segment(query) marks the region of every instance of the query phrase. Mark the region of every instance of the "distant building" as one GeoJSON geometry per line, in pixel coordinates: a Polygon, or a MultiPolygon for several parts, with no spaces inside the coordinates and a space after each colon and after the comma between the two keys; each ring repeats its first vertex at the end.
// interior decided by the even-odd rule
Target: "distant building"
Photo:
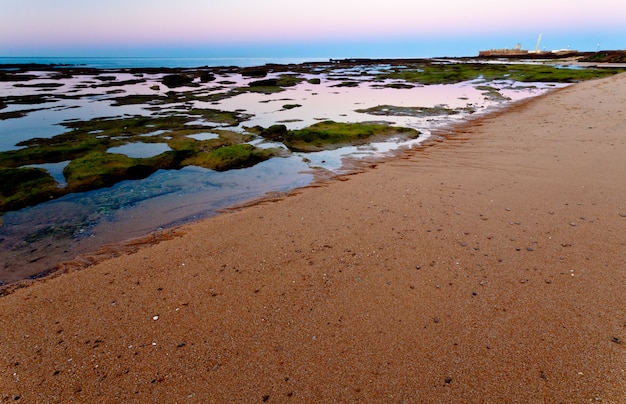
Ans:
{"type": "Polygon", "coordinates": [[[502,49],[494,49],[479,51],[479,56],[482,57],[505,56],[520,56],[529,54],[528,50],[522,49],[520,44],[518,43],[514,49],[510,49],[506,48],[502,49]]]}

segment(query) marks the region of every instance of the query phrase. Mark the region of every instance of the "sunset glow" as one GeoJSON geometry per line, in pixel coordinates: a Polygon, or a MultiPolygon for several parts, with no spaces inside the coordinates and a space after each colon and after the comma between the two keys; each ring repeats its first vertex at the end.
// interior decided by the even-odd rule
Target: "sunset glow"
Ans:
{"type": "Polygon", "coordinates": [[[117,56],[129,54],[152,56],[166,56],[172,53],[207,56],[254,56],[258,54],[270,56],[335,56],[339,57],[416,56],[465,56],[477,54],[479,49],[497,47],[512,47],[519,42],[526,48],[534,48],[538,34],[543,33],[542,48],[551,49],[570,48],[579,50],[626,49],[626,3],[614,0],[598,0],[592,6],[578,7],[567,1],[548,2],[532,0],[513,6],[481,0],[473,2],[450,0],[427,5],[408,0],[388,0],[384,2],[367,0],[353,1],[320,0],[312,4],[282,0],[261,2],[250,0],[180,0],[175,2],[159,0],[110,1],[46,0],[3,1],[0,17],[0,56],[64,56],[71,55],[94,56],[117,56]]]}

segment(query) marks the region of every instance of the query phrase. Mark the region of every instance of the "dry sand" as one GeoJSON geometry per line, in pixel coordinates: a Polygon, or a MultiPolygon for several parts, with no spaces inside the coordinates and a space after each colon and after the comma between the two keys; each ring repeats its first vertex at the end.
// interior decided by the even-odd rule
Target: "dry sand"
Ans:
{"type": "Polygon", "coordinates": [[[179,229],[184,235],[89,268],[41,281],[0,298],[0,401],[5,402],[285,402],[550,402],[626,402],[626,73],[610,78],[577,84],[476,121],[408,155],[323,186],[304,189],[286,198],[228,213],[179,229]]]}

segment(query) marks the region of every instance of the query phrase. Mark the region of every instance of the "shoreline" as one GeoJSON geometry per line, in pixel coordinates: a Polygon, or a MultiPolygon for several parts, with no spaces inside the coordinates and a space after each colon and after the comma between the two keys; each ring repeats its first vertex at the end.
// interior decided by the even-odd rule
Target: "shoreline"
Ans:
{"type": "Polygon", "coordinates": [[[184,226],[185,235],[89,267],[42,281],[0,298],[0,389],[2,401],[190,401],[201,402],[249,401],[258,402],[312,401],[421,402],[622,402],[626,391],[626,253],[626,190],[623,186],[626,109],[626,73],[608,78],[579,83],[532,100],[494,116],[485,117],[451,134],[447,140],[322,187],[307,189],[276,202],[256,205],[184,226]]]}
{"type": "Polygon", "coordinates": [[[104,261],[123,255],[135,254],[139,249],[146,248],[174,238],[182,237],[185,233],[184,228],[220,215],[263,204],[276,202],[300,193],[310,188],[324,187],[333,182],[348,180],[351,176],[361,174],[375,168],[380,164],[384,164],[399,159],[405,159],[424,148],[428,148],[456,137],[472,126],[479,125],[482,120],[497,117],[513,109],[518,108],[535,99],[563,89],[568,87],[559,87],[542,94],[522,99],[477,116],[466,116],[464,121],[447,124],[435,129],[431,128],[429,136],[416,145],[395,149],[387,153],[386,157],[357,158],[349,157],[345,158],[342,166],[337,172],[333,171],[313,172],[315,178],[309,184],[282,192],[270,191],[259,197],[217,210],[216,214],[171,227],[153,231],[146,234],[112,243],[107,243],[92,251],[86,251],[77,255],[74,259],[58,262],[56,266],[29,278],[5,284],[0,284],[0,298],[12,293],[16,290],[29,287],[33,284],[71,272],[85,270],[104,261]]]}
{"type": "MultiPolygon", "coordinates": [[[[230,185],[221,179],[227,177],[209,172],[206,176],[201,175],[202,169],[174,170],[154,173],[134,185],[117,184],[125,178],[134,179],[133,171],[154,170],[161,164],[174,164],[171,168],[178,168],[175,158],[184,157],[185,150],[180,144],[192,144],[189,138],[180,139],[180,133],[172,131],[176,139],[172,140],[170,134],[158,129],[151,135],[148,142],[158,146],[159,153],[165,148],[173,148],[169,155],[175,154],[173,163],[165,152],[149,161],[135,159],[141,155],[130,155],[140,149],[132,145],[143,145],[144,133],[119,140],[112,134],[97,137],[98,147],[111,147],[102,145],[111,141],[125,144],[116,148],[107,149],[104,159],[115,160],[109,152],[125,147],[130,160],[126,159],[130,167],[112,174],[116,183],[112,188],[98,188],[97,182],[111,179],[104,173],[95,173],[96,177],[89,177],[90,172],[87,168],[84,173],[87,178],[94,178],[83,183],[76,180],[81,174],[77,172],[69,186],[64,172],[69,163],[77,163],[78,155],[71,154],[64,162],[31,166],[42,169],[53,177],[47,179],[46,187],[34,187],[24,184],[15,195],[18,203],[28,203],[27,197],[37,202],[38,198],[44,198],[46,202],[21,211],[7,212],[4,229],[0,229],[3,245],[0,255],[5,261],[5,268],[0,283],[7,285],[19,280],[36,278],[47,275],[61,262],[73,259],[82,254],[94,255],[100,246],[144,236],[149,232],[187,222],[189,218],[207,217],[217,213],[225,204],[221,201],[239,201],[262,195],[268,191],[282,191],[303,185],[317,171],[324,169],[332,171],[340,170],[340,153],[315,154],[298,159],[297,153],[286,152],[288,159],[274,159],[245,171],[238,177],[233,169],[230,185]],[[176,205],[176,191],[196,199],[183,202],[182,206],[176,205]],[[93,187],[96,193],[74,193],[71,188],[93,187]],[[218,193],[201,193],[212,187],[214,182],[224,189],[218,193]],[[119,228],[107,225],[109,218],[114,221],[120,217],[119,228]],[[263,176],[253,184],[247,179],[259,174],[263,176]],[[194,181],[198,187],[185,187],[186,181],[194,181]],[[287,173],[286,177],[271,176],[272,172],[287,173]],[[39,193],[29,194],[27,189],[42,189],[39,193]],[[146,213],[151,209],[158,215],[143,214],[141,206],[146,213]],[[167,184],[163,189],[160,185],[163,178],[167,184]],[[119,237],[114,234],[115,229],[124,237],[119,237]],[[50,221],[36,218],[55,218],[50,221]],[[141,165],[148,162],[148,169],[141,165]],[[153,217],[162,218],[153,221],[153,217]]],[[[473,85],[468,81],[467,93],[462,88],[466,83],[462,82],[456,87],[460,96],[450,98],[445,87],[442,92],[438,87],[422,86],[415,83],[408,85],[418,87],[417,91],[374,85],[375,76],[363,78],[362,74],[352,84],[358,84],[359,89],[342,91],[330,89],[339,81],[341,86],[347,78],[336,79],[332,69],[318,74],[325,78],[320,89],[313,83],[306,84],[298,90],[289,90],[290,96],[300,102],[302,107],[291,113],[285,108],[269,115],[266,110],[272,101],[271,95],[264,96],[263,105],[260,110],[254,110],[254,96],[241,95],[242,99],[235,103],[229,101],[234,96],[224,89],[215,90],[212,86],[199,83],[198,97],[205,92],[222,91],[223,106],[227,111],[245,109],[254,115],[248,126],[255,124],[261,127],[284,122],[292,129],[315,123],[320,116],[337,121],[360,122],[369,109],[364,110],[356,109],[366,97],[375,97],[367,102],[371,105],[392,103],[429,106],[429,102],[450,106],[449,110],[445,108],[422,111],[428,116],[419,116],[420,112],[411,110],[390,112],[388,118],[401,126],[422,129],[427,133],[434,127],[449,123],[459,122],[466,116],[493,108],[495,104],[513,98],[535,96],[536,92],[549,91],[550,87],[564,84],[534,84],[528,87],[503,84],[503,88],[473,85]],[[317,116],[313,106],[321,99],[326,105],[333,105],[326,111],[320,110],[317,116]],[[316,94],[309,101],[307,91],[316,94]],[[430,113],[441,114],[429,120],[430,113]],[[357,90],[360,97],[350,96],[357,90]],[[487,89],[489,93],[479,94],[487,89]],[[474,111],[464,110],[463,106],[474,111]]],[[[103,81],[90,76],[86,79],[70,77],[66,81],[60,78],[56,86],[63,84],[64,92],[74,92],[86,83],[103,81]]],[[[356,158],[372,154],[384,154],[389,152],[388,148],[399,147],[400,143],[392,142],[376,144],[366,151],[353,148],[356,158]]],[[[45,146],[63,133],[30,148],[23,153],[28,162],[28,153],[43,153],[47,155],[54,151],[45,146]]],[[[128,77],[122,76],[112,81],[113,77],[101,76],[102,71],[89,71],[104,80],[107,89],[112,84],[121,85],[120,92],[125,87],[128,77]]],[[[232,136],[257,136],[248,132],[245,126],[229,134],[218,135],[220,142],[232,142],[232,136]]],[[[159,77],[143,77],[143,90],[134,89],[139,93],[146,91],[153,97],[159,98],[150,92],[159,81],[159,77]]],[[[244,75],[274,73],[274,68],[267,67],[262,73],[256,68],[251,70],[237,69],[245,84],[247,79],[244,75]]],[[[70,131],[64,143],[70,143],[72,137],[86,148],[77,131],[70,131]]],[[[29,115],[19,120],[48,121],[53,117],[29,115]]],[[[74,109],[76,116],[86,113],[82,95],[77,95],[77,102],[84,109],[74,109]]],[[[261,135],[255,143],[256,152],[261,153],[265,141],[261,135]]],[[[87,121],[86,125],[94,124],[96,128],[102,123],[97,117],[87,121]]],[[[202,141],[193,143],[193,147],[216,147],[202,141]]],[[[281,70],[296,70],[303,74],[304,65],[297,68],[283,66],[281,70]]],[[[47,83],[33,82],[32,88],[51,86],[47,83]]],[[[72,150],[75,146],[61,145],[52,148],[72,150]]],[[[206,127],[196,127],[193,131],[206,132],[206,127]]],[[[379,111],[370,111],[378,120],[381,115],[379,111]]],[[[103,103],[116,104],[105,96],[103,103]]],[[[115,114],[121,114],[125,111],[115,108],[115,114]]],[[[7,120],[9,133],[13,123],[7,120]]],[[[315,72],[308,65],[309,73],[315,72]]],[[[56,89],[50,97],[56,97],[56,89]]],[[[27,133],[16,129],[15,133],[27,133]]],[[[401,148],[414,140],[408,140],[401,148]]],[[[31,167],[23,161],[23,167],[31,167]]],[[[8,155],[9,161],[16,158],[8,155]]],[[[38,94],[39,90],[28,90],[38,94]]],[[[196,157],[201,157],[202,153],[196,153],[196,157]]],[[[17,122],[18,128],[23,122],[17,122]]],[[[189,89],[182,89],[185,94],[189,89]]],[[[380,63],[376,60],[369,63],[380,63]]],[[[133,117],[133,123],[138,121],[133,117]]]]}

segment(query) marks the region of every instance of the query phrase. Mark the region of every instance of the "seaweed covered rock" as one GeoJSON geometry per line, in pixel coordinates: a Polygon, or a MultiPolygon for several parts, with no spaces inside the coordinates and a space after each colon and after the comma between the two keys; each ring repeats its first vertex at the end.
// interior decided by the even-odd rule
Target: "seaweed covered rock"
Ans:
{"type": "Polygon", "coordinates": [[[268,159],[277,155],[278,151],[274,149],[259,149],[249,144],[236,144],[218,148],[207,152],[197,153],[191,157],[183,161],[181,165],[193,165],[211,169],[218,171],[225,171],[230,169],[239,168],[250,167],[260,162],[268,159]]]}
{"type": "Polygon", "coordinates": [[[205,71],[204,71],[200,73],[200,81],[203,83],[210,82],[216,80],[216,76],[215,75],[205,71]]]}
{"type": "Polygon", "coordinates": [[[260,136],[266,139],[276,141],[283,141],[288,132],[287,127],[281,124],[271,125],[269,128],[261,130],[260,136]]]}
{"type": "Polygon", "coordinates": [[[267,69],[262,68],[258,67],[246,67],[248,68],[243,68],[241,72],[242,76],[249,77],[253,77],[260,78],[264,77],[268,74],[267,69]]]}
{"type": "Polygon", "coordinates": [[[278,86],[278,79],[262,79],[264,80],[259,80],[253,81],[249,83],[249,87],[265,87],[278,86]]]}
{"type": "Polygon", "coordinates": [[[249,88],[255,90],[265,90],[265,91],[273,89],[274,90],[269,92],[283,91],[283,87],[291,87],[296,85],[305,80],[304,78],[297,75],[291,74],[283,74],[277,78],[272,78],[260,80],[252,81],[249,84],[249,88]]]}
{"type": "Polygon", "coordinates": [[[578,61],[582,62],[587,62],[594,63],[592,62],[609,63],[626,63],[626,50],[610,50],[606,51],[602,51],[596,52],[583,58],[578,61]]]}
{"type": "Polygon", "coordinates": [[[409,128],[397,127],[374,123],[340,123],[332,121],[324,121],[299,130],[288,131],[283,142],[288,148],[294,151],[303,151],[307,152],[325,150],[330,150],[349,145],[356,145],[365,143],[374,138],[387,138],[391,136],[400,136],[404,138],[417,138],[419,135],[419,131],[409,128]]]}
{"type": "Polygon", "coordinates": [[[0,212],[4,212],[21,208],[42,202],[58,196],[61,192],[56,181],[51,177],[47,171],[39,168],[27,167],[19,168],[0,168],[0,212]]]}
{"type": "Polygon", "coordinates": [[[98,152],[92,152],[70,162],[65,168],[63,172],[68,184],[66,189],[73,192],[96,189],[111,186],[123,180],[145,178],[161,168],[172,168],[176,166],[175,152],[165,152],[158,156],[151,158],[132,158],[122,154],[118,154],[98,152]]]}
{"type": "Polygon", "coordinates": [[[162,83],[169,88],[172,88],[192,85],[194,78],[190,76],[179,74],[172,74],[170,75],[165,75],[162,79],[162,83]]]}

